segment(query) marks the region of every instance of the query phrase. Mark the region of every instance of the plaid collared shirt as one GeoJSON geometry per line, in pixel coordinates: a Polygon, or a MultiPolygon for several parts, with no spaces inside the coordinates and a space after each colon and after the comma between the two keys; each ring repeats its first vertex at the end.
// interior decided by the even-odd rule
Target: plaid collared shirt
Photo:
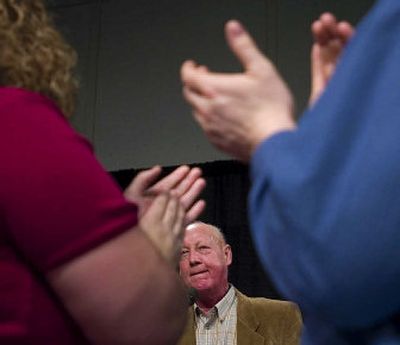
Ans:
{"type": "Polygon", "coordinates": [[[237,343],[236,331],[237,323],[237,298],[233,286],[231,285],[228,291],[221,301],[220,301],[205,315],[196,304],[194,305],[195,311],[196,335],[196,345],[236,345],[237,343]]]}

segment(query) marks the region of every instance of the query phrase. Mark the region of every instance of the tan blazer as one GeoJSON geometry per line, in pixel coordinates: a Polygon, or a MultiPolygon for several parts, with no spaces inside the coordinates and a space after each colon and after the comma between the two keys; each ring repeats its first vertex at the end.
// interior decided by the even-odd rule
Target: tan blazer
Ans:
{"type": "MultiPolygon", "coordinates": [[[[263,298],[254,298],[248,297],[236,290],[235,289],[238,300],[237,311],[237,345],[295,345],[299,344],[302,324],[301,315],[297,306],[291,302],[281,301],[263,298]]],[[[177,345],[196,345],[194,308],[190,306],[188,314],[188,320],[185,330],[177,345]]]]}

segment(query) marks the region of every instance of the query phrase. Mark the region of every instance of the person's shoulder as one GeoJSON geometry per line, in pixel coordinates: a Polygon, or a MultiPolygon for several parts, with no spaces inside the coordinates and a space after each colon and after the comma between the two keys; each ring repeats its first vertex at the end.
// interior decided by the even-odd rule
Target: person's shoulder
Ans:
{"type": "Polygon", "coordinates": [[[46,96],[36,92],[22,88],[8,86],[0,87],[0,112],[3,118],[8,116],[16,120],[21,116],[25,121],[29,121],[29,117],[37,119],[40,113],[42,118],[50,115],[53,118],[57,118],[62,120],[62,122],[66,122],[65,117],[55,103],[51,99],[46,96]]]}
{"type": "Polygon", "coordinates": [[[294,310],[298,309],[297,305],[295,303],[288,301],[282,300],[272,299],[261,297],[248,297],[253,305],[255,306],[259,306],[261,308],[272,308],[276,310],[294,310]]]}
{"type": "Polygon", "coordinates": [[[28,147],[30,150],[48,148],[49,152],[56,152],[55,147],[61,152],[60,147],[71,149],[71,144],[76,145],[92,153],[92,147],[89,141],[73,129],[71,125],[55,103],[48,97],[39,93],[22,88],[5,86],[7,87],[0,87],[0,120],[2,124],[2,142],[14,143],[13,147],[14,151],[19,147],[23,152],[28,147]],[[19,140],[23,137],[24,141],[19,140]],[[51,141],[52,145],[48,145],[51,141]]]}
{"type": "Polygon", "coordinates": [[[273,299],[262,297],[251,297],[247,296],[242,293],[238,292],[239,300],[244,301],[249,304],[256,313],[261,313],[266,314],[264,313],[279,315],[299,315],[299,310],[298,305],[294,303],[289,301],[273,299]]]}
{"type": "Polygon", "coordinates": [[[257,325],[258,333],[262,334],[266,337],[271,337],[283,340],[278,343],[287,344],[298,344],[302,325],[302,317],[299,309],[296,304],[288,301],[279,300],[260,297],[249,297],[237,291],[238,303],[238,318],[242,320],[243,322],[257,325]]]}
{"type": "Polygon", "coordinates": [[[49,106],[55,106],[54,102],[49,98],[37,92],[30,90],[18,87],[10,86],[4,86],[0,88],[0,102],[7,102],[24,101],[27,103],[38,103],[45,104],[49,106]]]}

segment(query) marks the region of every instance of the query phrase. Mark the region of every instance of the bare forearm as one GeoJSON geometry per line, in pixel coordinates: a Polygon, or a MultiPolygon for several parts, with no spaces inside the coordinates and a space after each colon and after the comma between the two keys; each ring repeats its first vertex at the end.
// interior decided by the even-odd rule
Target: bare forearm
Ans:
{"type": "Polygon", "coordinates": [[[73,263],[72,271],[64,267],[61,272],[53,272],[50,276],[50,280],[69,311],[81,327],[88,339],[96,344],[175,344],[184,326],[186,314],[186,301],[183,287],[178,275],[160,255],[143,233],[138,230],[126,233],[113,240],[111,245],[108,243],[100,247],[101,255],[97,255],[96,251],[86,256],[84,261],[73,263]],[[74,275],[74,283],[69,284],[70,274],[74,275]],[[122,262],[130,262],[127,266],[122,262]]]}

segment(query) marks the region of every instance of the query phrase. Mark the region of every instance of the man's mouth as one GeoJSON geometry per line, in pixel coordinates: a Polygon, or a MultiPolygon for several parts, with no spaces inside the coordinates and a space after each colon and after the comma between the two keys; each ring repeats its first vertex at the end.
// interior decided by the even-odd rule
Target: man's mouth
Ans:
{"type": "Polygon", "coordinates": [[[203,274],[208,272],[207,270],[203,270],[201,271],[190,273],[190,275],[191,277],[203,274]]]}

